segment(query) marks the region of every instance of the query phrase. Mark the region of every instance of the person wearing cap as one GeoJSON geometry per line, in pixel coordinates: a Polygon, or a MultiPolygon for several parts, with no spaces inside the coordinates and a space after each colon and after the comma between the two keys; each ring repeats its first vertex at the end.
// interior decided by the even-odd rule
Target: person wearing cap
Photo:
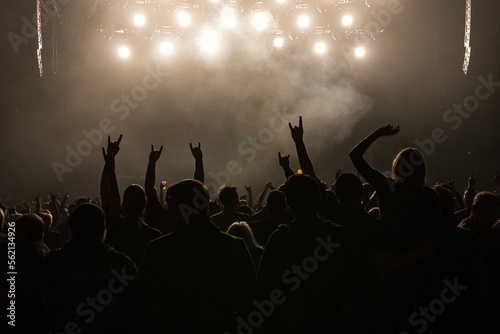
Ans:
{"type": "Polygon", "coordinates": [[[67,332],[70,328],[73,332],[86,333],[97,333],[104,332],[105,325],[109,320],[110,315],[109,304],[122,292],[137,273],[137,269],[133,261],[123,253],[119,252],[104,242],[106,231],[106,221],[104,212],[99,206],[87,203],[76,208],[70,216],[69,223],[73,238],[60,249],[52,251],[47,255],[44,271],[44,285],[47,308],[48,330],[54,332],[67,332]]]}

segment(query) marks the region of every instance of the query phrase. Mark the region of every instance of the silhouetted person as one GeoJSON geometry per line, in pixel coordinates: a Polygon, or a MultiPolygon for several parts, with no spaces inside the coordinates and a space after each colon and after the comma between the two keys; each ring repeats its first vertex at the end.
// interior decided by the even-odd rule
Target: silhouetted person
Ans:
{"type": "Polygon", "coordinates": [[[254,291],[255,273],[250,256],[243,240],[228,235],[211,223],[207,215],[209,197],[207,188],[197,180],[185,180],[171,186],[167,200],[177,227],[173,232],[149,243],[137,278],[131,305],[141,305],[131,311],[135,313],[135,333],[223,333],[235,325],[240,308],[250,302],[254,291]]]}
{"type": "MultiPolygon", "coordinates": [[[[120,205],[120,196],[115,171],[115,157],[119,150],[119,144],[122,137],[121,135],[117,142],[111,142],[108,136],[108,152],[103,151],[105,163],[101,180],[101,195],[104,208],[108,211],[109,222],[108,223],[108,234],[105,241],[118,250],[127,254],[139,267],[148,242],[161,236],[161,232],[144,223],[143,219],[143,215],[146,204],[146,195],[143,189],[138,185],[131,185],[125,190],[122,205],[120,205]],[[122,207],[126,213],[126,217],[123,218],[119,215],[122,207]]],[[[152,149],[150,156],[150,160],[154,158],[156,161],[162,151],[156,151],[152,149]]]]}
{"type": "Polygon", "coordinates": [[[255,238],[249,225],[245,222],[236,222],[231,225],[227,230],[227,234],[243,239],[252,258],[255,270],[257,272],[258,267],[263,250],[263,247],[259,244],[255,238]]]}
{"type": "Polygon", "coordinates": [[[15,284],[16,320],[16,328],[22,333],[41,333],[43,329],[43,319],[45,311],[43,297],[43,281],[42,277],[43,269],[43,264],[49,249],[43,242],[43,233],[44,225],[42,219],[36,215],[32,214],[25,214],[17,219],[15,223],[15,268],[18,273],[16,277],[15,284]]]}
{"type": "Polygon", "coordinates": [[[224,232],[226,232],[230,225],[235,222],[244,221],[248,222],[251,218],[251,216],[247,214],[243,213],[239,211],[239,197],[236,186],[228,185],[223,185],[219,190],[219,201],[222,206],[222,212],[221,212],[210,217],[211,221],[224,232]]]}
{"type": "Polygon", "coordinates": [[[161,232],[144,223],[142,218],[146,202],[146,196],[143,189],[138,185],[131,185],[124,191],[122,206],[126,213],[126,217],[121,218],[115,217],[110,217],[110,219],[106,241],[108,243],[116,249],[126,253],[139,267],[147,245],[150,241],[162,236],[161,232]]]}
{"type": "Polygon", "coordinates": [[[287,207],[285,195],[280,190],[272,190],[268,196],[266,205],[263,210],[267,210],[267,217],[250,223],[249,224],[252,229],[254,235],[259,244],[265,246],[272,233],[277,229],[279,225],[288,223],[293,220],[293,215],[289,212],[285,211],[287,207]]]}
{"type": "Polygon", "coordinates": [[[51,213],[41,212],[37,214],[43,220],[44,224],[44,236],[43,240],[44,242],[50,250],[59,249],[62,245],[61,240],[59,232],[53,229],[52,228],[52,224],[53,222],[51,213]]]}
{"type": "Polygon", "coordinates": [[[258,279],[260,288],[259,299],[269,299],[278,292],[279,297],[275,299],[274,311],[264,322],[265,329],[272,333],[346,333],[351,327],[352,333],[356,331],[353,321],[356,301],[353,297],[355,280],[353,268],[357,263],[353,246],[345,231],[339,226],[318,217],[320,194],[319,184],[313,179],[305,175],[293,175],[287,180],[284,189],[288,204],[296,219],[287,225],[281,225],[271,236],[265,248],[258,271],[258,279]]]}
{"type": "MultiPolygon", "coordinates": [[[[381,173],[373,168],[364,160],[363,156],[367,149],[380,137],[397,135],[399,128],[388,125],[378,129],[355,146],[349,154],[352,162],[362,177],[375,188],[379,204],[381,220],[387,223],[391,238],[388,244],[388,251],[395,253],[402,253],[416,251],[428,240],[439,218],[439,207],[437,193],[425,185],[426,177],[426,169],[425,160],[421,152],[413,148],[407,148],[399,152],[392,164],[392,178],[387,178],[381,173]]],[[[385,308],[388,316],[389,331],[400,331],[408,327],[408,316],[412,314],[415,304],[415,297],[425,285],[420,275],[424,273],[422,268],[414,266],[384,275],[385,308]]]]}
{"type": "Polygon", "coordinates": [[[45,263],[44,276],[44,283],[48,316],[49,330],[59,333],[67,331],[68,322],[72,332],[87,333],[104,333],[109,331],[108,324],[111,320],[111,314],[109,306],[130,283],[136,275],[137,269],[132,260],[123,253],[119,252],[104,242],[106,231],[106,221],[104,212],[101,208],[93,204],[82,204],[71,214],[69,222],[73,238],[59,250],[51,251],[48,255],[45,263]]]}

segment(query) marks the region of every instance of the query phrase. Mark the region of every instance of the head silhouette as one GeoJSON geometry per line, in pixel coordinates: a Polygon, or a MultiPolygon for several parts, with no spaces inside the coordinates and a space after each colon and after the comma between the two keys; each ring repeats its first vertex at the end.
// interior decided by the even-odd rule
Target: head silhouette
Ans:
{"type": "Polygon", "coordinates": [[[286,196],[287,202],[290,209],[296,216],[309,216],[316,215],[319,209],[320,189],[318,184],[312,177],[302,174],[297,174],[289,177],[285,184],[284,192],[286,196]]]}
{"type": "Polygon", "coordinates": [[[194,220],[206,219],[208,213],[209,199],[208,189],[199,181],[192,179],[186,179],[175,184],[168,188],[167,193],[167,202],[171,211],[173,219],[177,220],[177,224],[181,219],[184,223],[188,224],[194,220]]]}
{"type": "Polygon", "coordinates": [[[237,191],[237,187],[233,185],[223,185],[219,190],[219,200],[224,210],[230,210],[237,211],[239,207],[239,196],[237,191]]]}
{"type": "Polygon", "coordinates": [[[397,179],[402,182],[407,182],[412,185],[421,186],[425,185],[426,175],[426,171],[425,160],[421,152],[414,148],[409,148],[404,149],[398,153],[393,162],[392,169],[392,174],[393,178],[397,179]]]}
{"type": "Polygon", "coordinates": [[[40,217],[34,214],[24,214],[18,218],[15,225],[16,229],[16,242],[23,241],[30,241],[39,240],[43,238],[44,234],[44,223],[40,217]]]}
{"type": "Polygon", "coordinates": [[[286,207],[286,198],[283,192],[275,189],[276,190],[271,191],[268,196],[267,199],[267,204],[266,206],[272,215],[281,214],[285,211],[286,207]]]}
{"type": "Polygon", "coordinates": [[[72,233],[73,239],[92,239],[97,238],[103,240],[105,235],[106,225],[106,221],[104,211],[97,205],[89,203],[84,203],[77,207],[70,216],[69,223],[72,233]]]}
{"type": "Polygon", "coordinates": [[[493,226],[499,218],[500,202],[499,198],[493,193],[485,191],[477,194],[474,199],[472,206],[472,216],[476,223],[487,228],[493,226]]]}
{"type": "Polygon", "coordinates": [[[335,193],[341,204],[353,203],[359,206],[361,202],[363,194],[363,186],[361,182],[357,176],[351,173],[342,173],[337,179],[334,186],[335,193]]]}
{"type": "Polygon", "coordinates": [[[140,185],[134,184],[127,187],[124,193],[122,205],[128,215],[133,216],[142,216],[145,208],[146,202],[146,195],[144,189],[140,185]]]}

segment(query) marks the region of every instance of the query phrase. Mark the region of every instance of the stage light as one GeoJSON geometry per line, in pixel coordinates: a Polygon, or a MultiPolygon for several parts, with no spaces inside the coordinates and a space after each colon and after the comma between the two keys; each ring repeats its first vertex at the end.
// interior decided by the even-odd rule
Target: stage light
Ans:
{"type": "Polygon", "coordinates": [[[281,37],[276,37],[274,40],[274,45],[276,48],[280,48],[283,47],[284,43],[284,39],[281,37]]]}
{"type": "Polygon", "coordinates": [[[309,26],[310,24],[310,20],[309,16],[305,15],[303,15],[299,16],[297,23],[300,28],[305,28],[309,26]]]}
{"type": "Polygon", "coordinates": [[[315,52],[319,54],[321,54],[325,53],[326,49],[326,44],[323,42],[317,42],[314,47],[315,52]]]}
{"type": "Polygon", "coordinates": [[[179,12],[177,15],[177,19],[179,24],[184,27],[190,25],[191,21],[191,17],[188,13],[184,12],[179,12]]]}
{"type": "Polygon", "coordinates": [[[348,26],[352,25],[353,21],[353,17],[350,15],[344,15],[342,19],[342,21],[343,25],[348,26]]]}
{"type": "Polygon", "coordinates": [[[355,49],[355,53],[356,57],[360,58],[364,57],[364,56],[366,52],[365,48],[363,47],[358,47],[355,49]]]}
{"type": "Polygon", "coordinates": [[[286,0],[277,0],[278,3],[282,3],[286,2],[286,0]]]}
{"type": "Polygon", "coordinates": [[[206,30],[201,32],[198,38],[198,45],[201,50],[206,53],[212,55],[218,52],[220,48],[220,40],[217,32],[213,30],[206,30]]]}
{"type": "Polygon", "coordinates": [[[118,53],[121,58],[128,58],[130,55],[130,49],[128,47],[124,46],[123,46],[119,48],[118,53]]]}
{"type": "Polygon", "coordinates": [[[134,16],[133,21],[136,26],[143,26],[145,23],[145,19],[144,15],[138,14],[134,16]]]}
{"type": "Polygon", "coordinates": [[[254,12],[252,19],[252,24],[256,30],[261,31],[263,31],[267,29],[269,25],[271,18],[269,13],[264,11],[254,12]]]}
{"type": "Polygon", "coordinates": [[[236,26],[237,24],[237,20],[238,12],[235,8],[229,7],[225,7],[221,9],[220,18],[220,23],[222,27],[227,28],[232,28],[236,26]]]}
{"type": "Polygon", "coordinates": [[[174,49],[174,46],[172,42],[170,42],[166,41],[168,42],[163,42],[160,46],[160,52],[165,55],[169,55],[173,53],[174,49]]]}

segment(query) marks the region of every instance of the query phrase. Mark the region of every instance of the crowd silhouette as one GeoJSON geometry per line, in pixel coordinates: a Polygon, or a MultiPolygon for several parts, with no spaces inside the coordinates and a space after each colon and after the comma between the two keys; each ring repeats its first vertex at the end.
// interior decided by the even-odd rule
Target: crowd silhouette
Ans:
{"type": "MultiPolygon", "coordinates": [[[[475,176],[470,174],[467,188],[462,194],[451,180],[431,186],[426,185],[426,162],[421,152],[411,147],[400,150],[392,164],[392,176],[387,176],[370,166],[363,155],[379,138],[397,136],[400,126],[383,126],[359,142],[348,154],[357,172],[337,171],[335,183],[329,187],[317,177],[304,142],[304,127],[300,116],[298,126],[288,125],[302,173],[296,175],[290,167],[290,156],[279,153],[276,168],[281,167],[284,173],[283,183],[276,189],[268,182],[255,202],[251,186],[245,186],[243,195],[234,184],[221,185],[216,199],[211,199],[204,183],[203,155],[200,143],[189,146],[195,162],[194,177],[168,185],[162,182],[156,190],[156,163],[161,157],[163,146],[150,152],[144,185],[130,184],[121,195],[115,172],[115,157],[119,154],[122,136],[102,149],[104,165],[100,182],[100,198],[79,197],[71,203],[68,193],[59,202],[57,194],[36,195],[33,204],[26,201],[17,207],[1,204],[0,209],[0,244],[5,268],[0,284],[4,329],[14,329],[7,325],[10,287],[7,273],[9,232],[15,226],[15,258],[17,273],[15,285],[15,330],[22,334],[73,333],[310,333],[373,333],[386,334],[421,333],[500,333],[500,201],[497,190],[475,192],[475,176]]],[[[494,178],[500,188],[500,174],[495,171],[494,178]]]]}

